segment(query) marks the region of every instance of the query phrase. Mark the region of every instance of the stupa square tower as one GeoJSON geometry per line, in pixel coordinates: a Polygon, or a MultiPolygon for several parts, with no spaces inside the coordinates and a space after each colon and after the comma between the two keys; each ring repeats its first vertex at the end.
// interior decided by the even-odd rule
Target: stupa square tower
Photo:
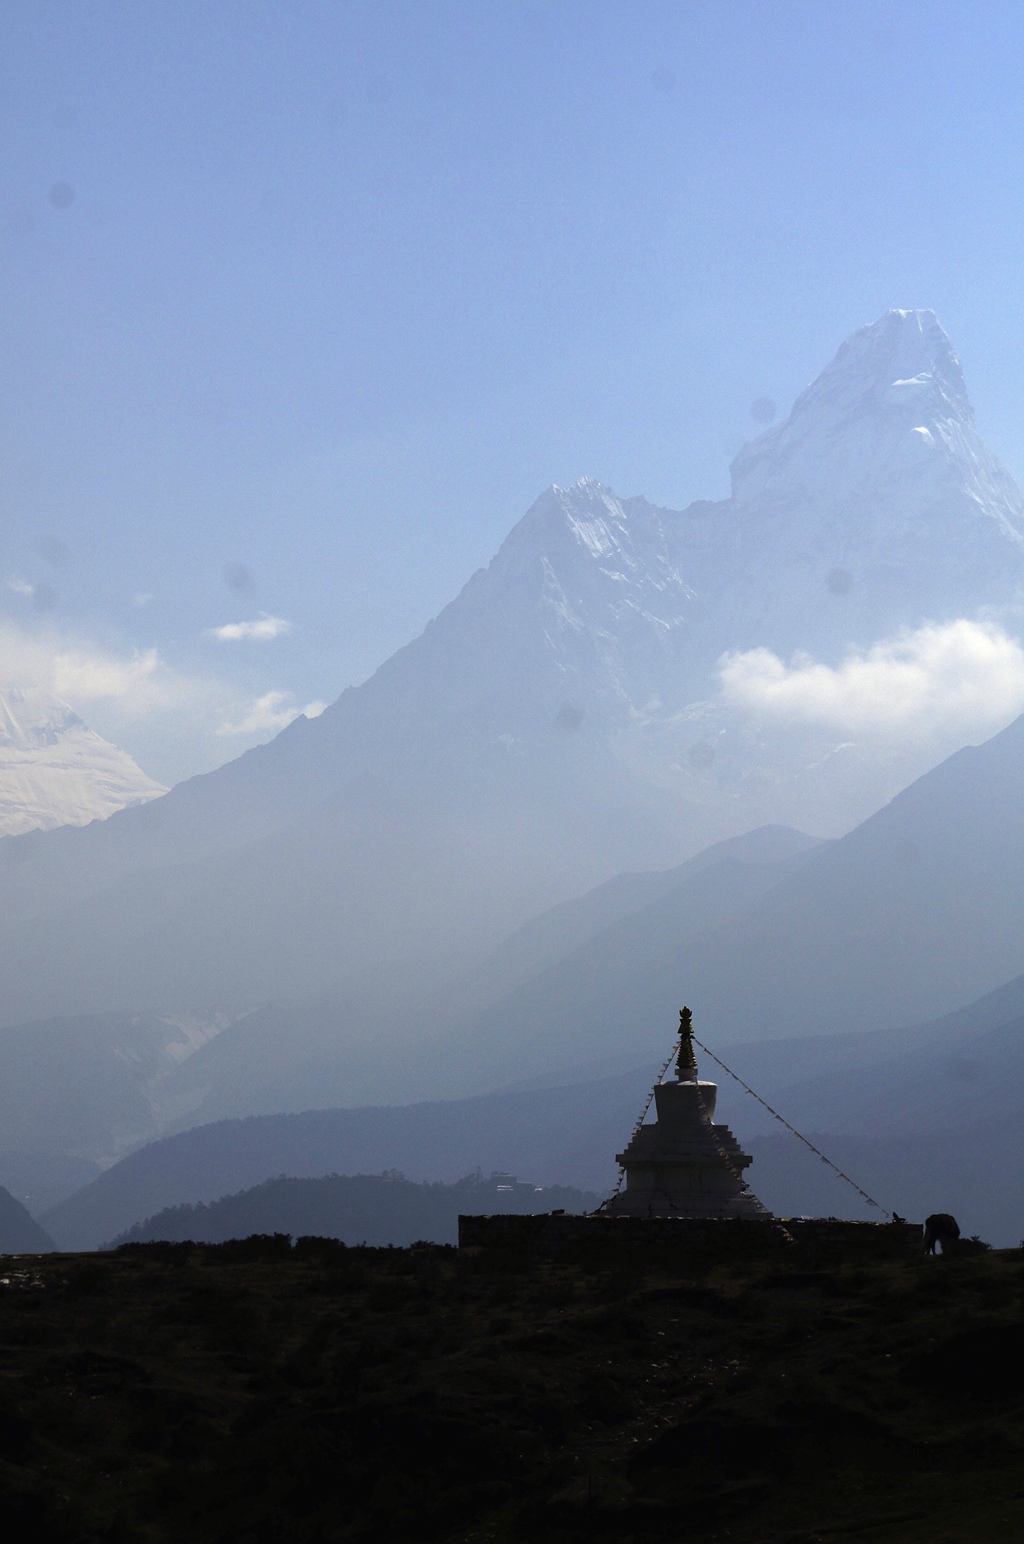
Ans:
{"type": "Polygon", "coordinates": [[[625,1172],[625,1185],[605,1209],[612,1215],[766,1219],[771,1215],[743,1180],[743,1171],[752,1163],[727,1126],[713,1123],[717,1097],[717,1084],[699,1080],[692,1037],[692,1015],[687,1007],[680,1011],[680,1042],[675,1079],[657,1084],[654,1091],[657,1121],[640,1126],[617,1160],[625,1172]]]}

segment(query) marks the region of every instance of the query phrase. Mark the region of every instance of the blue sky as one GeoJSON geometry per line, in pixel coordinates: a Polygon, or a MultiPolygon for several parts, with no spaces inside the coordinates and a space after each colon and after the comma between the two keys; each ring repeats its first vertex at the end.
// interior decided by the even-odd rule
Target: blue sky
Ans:
{"type": "Polygon", "coordinates": [[[852,330],[892,306],[933,306],[960,352],[982,434],[1022,481],[1024,10],[1013,4],[630,2],[469,3],[80,3],[0,5],[0,382],[0,684],[55,682],[94,726],[126,746],[152,774],[171,781],[235,755],[305,704],[331,700],[418,631],[490,555],[542,487],[586,474],[672,506],[727,493],[729,457],[757,428],[750,404],[768,397],[783,411],[852,330]]]}

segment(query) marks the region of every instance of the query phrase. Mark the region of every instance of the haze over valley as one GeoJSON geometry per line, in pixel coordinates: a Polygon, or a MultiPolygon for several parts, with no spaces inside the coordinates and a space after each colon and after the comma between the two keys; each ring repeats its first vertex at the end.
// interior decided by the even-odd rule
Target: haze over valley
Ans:
{"type": "MultiPolygon", "coordinates": [[[[617,1112],[636,1099],[659,1059],[682,991],[699,1004],[702,1031],[778,1090],[812,1073],[818,1040],[836,1049],[835,1076],[861,1059],[864,1034],[884,1063],[879,1034],[936,1019],[969,1005],[1024,973],[1021,794],[1024,658],[1017,636],[1024,557],[1024,502],[978,434],[955,351],[932,312],[892,310],[851,337],[784,419],[735,456],[732,498],[670,511],[588,480],[544,492],[482,569],[419,636],[314,718],[299,716],[266,745],[167,792],[124,771],[113,815],[96,799],[41,807],[46,768],[99,785],[77,746],[88,733],[67,709],[51,710],[52,731],[23,728],[30,696],[7,693],[8,737],[21,759],[4,784],[11,834],[0,841],[0,1087],[0,1179],[43,1212],[84,1176],[171,1132],[257,1115],[498,1097],[565,1113],[567,1095],[541,1092],[605,1080],[617,1112]],[[759,1040],[780,1044],[774,1067],[757,1058],[759,1040]]],[[[527,1170],[538,1183],[602,1184],[614,1136],[583,1117],[561,1157],[545,1136],[511,1150],[489,1134],[449,1151],[438,1131],[356,1152],[341,1144],[322,1172],[366,1164],[449,1181],[474,1167],[527,1170]]],[[[181,1180],[67,1240],[94,1246],[164,1205],[216,1200],[216,1165],[207,1184],[181,1180]]],[[[874,1137],[870,1117],[822,1095],[803,1120],[874,1137]]],[[[967,1085],[958,1091],[957,1122],[976,1118],[967,1085]]]]}

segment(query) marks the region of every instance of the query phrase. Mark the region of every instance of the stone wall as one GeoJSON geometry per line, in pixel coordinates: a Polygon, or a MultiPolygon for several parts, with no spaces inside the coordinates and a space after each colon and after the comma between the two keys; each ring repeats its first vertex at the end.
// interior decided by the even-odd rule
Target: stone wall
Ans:
{"type": "Polygon", "coordinates": [[[855,1222],[831,1218],[754,1220],[649,1218],[539,1214],[531,1215],[459,1216],[459,1247],[551,1253],[578,1247],[614,1253],[636,1249],[663,1249],[699,1259],[811,1254],[820,1259],[880,1259],[901,1257],[922,1251],[922,1229],[920,1224],[855,1222]]]}

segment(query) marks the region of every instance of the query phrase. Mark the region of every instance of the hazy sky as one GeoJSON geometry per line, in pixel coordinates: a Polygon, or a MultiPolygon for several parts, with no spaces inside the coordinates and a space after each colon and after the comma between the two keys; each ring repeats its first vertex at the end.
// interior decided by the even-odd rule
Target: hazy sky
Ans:
{"type": "Polygon", "coordinates": [[[233,756],[304,704],[331,699],[416,633],[490,554],[544,485],[588,475],[673,506],[728,492],[728,458],[755,429],[750,404],[768,397],[783,411],[849,332],[891,306],[933,306],[960,352],[983,436],[1024,480],[1023,8],[1014,4],[575,1],[300,4],[8,0],[0,6],[1,447],[0,684],[49,680],[155,775],[171,780],[233,756]]]}

